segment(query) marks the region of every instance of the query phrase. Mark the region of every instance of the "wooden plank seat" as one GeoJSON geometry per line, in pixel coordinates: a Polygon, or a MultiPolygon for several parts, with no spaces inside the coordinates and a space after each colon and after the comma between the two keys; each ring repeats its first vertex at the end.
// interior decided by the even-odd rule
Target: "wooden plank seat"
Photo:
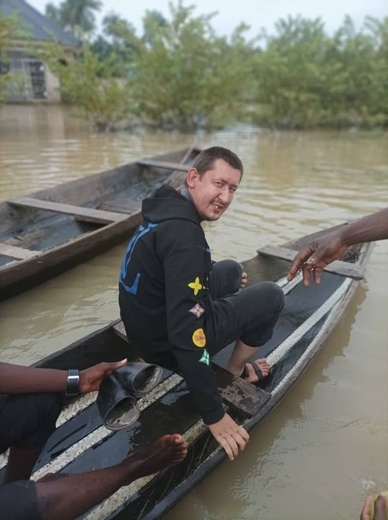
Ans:
{"type": "Polygon", "coordinates": [[[230,406],[248,418],[250,418],[257,414],[258,412],[269,399],[271,395],[270,393],[245,381],[239,377],[236,377],[220,366],[213,363],[212,367],[216,375],[217,385],[224,403],[230,406]]]}
{"type": "Polygon", "coordinates": [[[0,255],[6,256],[20,260],[26,259],[35,256],[40,253],[37,251],[32,251],[28,249],[23,248],[4,243],[0,243],[0,255]]]}
{"type": "MultiPolygon", "coordinates": [[[[337,260],[326,266],[324,270],[330,272],[344,276],[347,276],[359,280],[363,278],[364,274],[363,268],[359,265],[337,260]]],[[[297,254],[296,250],[286,248],[277,246],[267,245],[257,251],[260,254],[265,256],[274,257],[292,262],[297,254]]]]}
{"type": "Polygon", "coordinates": [[[167,162],[151,160],[143,160],[138,162],[139,165],[146,166],[165,169],[171,170],[182,171],[188,172],[187,171],[189,170],[189,166],[179,163],[167,162]]]}
{"type": "Polygon", "coordinates": [[[140,211],[142,202],[140,201],[128,199],[112,199],[105,201],[96,207],[100,210],[108,211],[112,211],[118,213],[128,214],[132,214],[140,211]]]}
{"type": "Polygon", "coordinates": [[[80,220],[104,224],[120,221],[127,217],[122,214],[91,208],[66,204],[27,197],[21,197],[19,198],[10,200],[8,203],[15,206],[25,207],[72,215],[80,220]]]}

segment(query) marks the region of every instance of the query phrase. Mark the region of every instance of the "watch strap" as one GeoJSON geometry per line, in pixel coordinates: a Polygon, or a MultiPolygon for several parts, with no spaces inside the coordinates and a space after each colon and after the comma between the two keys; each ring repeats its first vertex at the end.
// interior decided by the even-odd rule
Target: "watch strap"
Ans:
{"type": "Polygon", "coordinates": [[[66,395],[71,396],[77,395],[79,392],[79,383],[80,379],[79,374],[79,370],[77,369],[69,369],[67,372],[67,386],[66,395]]]}

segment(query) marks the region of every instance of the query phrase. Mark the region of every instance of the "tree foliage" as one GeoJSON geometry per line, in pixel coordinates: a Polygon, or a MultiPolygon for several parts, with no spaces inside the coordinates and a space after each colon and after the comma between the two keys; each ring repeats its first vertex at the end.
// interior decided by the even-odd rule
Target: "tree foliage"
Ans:
{"type": "Polygon", "coordinates": [[[94,31],[96,23],[96,18],[95,14],[102,8],[102,0],[63,0],[57,8],[51,1],[46,5],[45,12],[46,15],[53,20],[65,30],[70,31],[79,39],[83,39],[94,31]]]}
{"type": "Polygon", "coordinates": [[[127,118],[131,110],[131,103],[128,91],[127,82],[114,77],[112,73],[112,64],[109,59],[100,60],[98,55],[92,52],[88,44],[84,44],[81,55],[75,59],[69,59],[58,44],[54,44],[45,51],[47,60],[54,73],[59,77],[61,93],[64,99],[79,109],[84,117],[88,118],[98,130],[106,130],[114,128],[117,123],[127,118]]]}
{"type": "Polygon", "coordinates": [[[6,88],[9,81],[9,73],[5,63],[6,59],[5,52],[5,45],[6,39],[8,35],[9,29],[9,25],[7,20],[0,11],[0,104],[4,102],[5,98],[6,88]]]}
{"type": "Polygon", "coordinates": [[[7,52],[6,52],[10,45],[10,41],[15,38],[25,38],[27,34],[23,28],[17,15],[9,17],[4,16],[2,12],[0,12],[0,105],[5,102],[8,89],[14,84],[14,88],[21,88],[21,77],[17,78],[9,69],[7,52]]]}
{"type": "Polygon", "coordinates": [[[103,28],[103,34],[96,39],[91,46],[92,51],[96,53],[103,61],[108,57],[111,61],[113,74],[118,77],[127,77],[130,69],[130,65],[132,61],[133,54],[138,52],[138,48],[141,43],[139,39],[136,35],[135,29],[133,25],[116,13],[113,12],[104,17],[102,22],[103,28]]]}
{"type": "Polygon", "coordinates": [[[170,4],[171,19],[162,21],[152,12],[147,12],[143,22],[147,30],[147,36],[143,41],[143,45],[133,59],[133,75],[131,79],[131,87],[139,112],[150,122],[187,130],[200,127],[208,128],[226,123],[236,118],[242,110],[243,105],[240,94],[248,83],[250,75],[247,43],[244,38],[245,26],[237,27],[229,42],[226,38],[216,36],[210,22],[214,14],[195,17],[193,13],[193,6],[185,7],[179,1],[176,6],[170,4]]]}
{"type": "MultiPolygon", "coordinates": [[[[194,6],[185,6],[181,0],[169,4],[170,13],[167,18],[157,11],[146,11],[143,20],[143,34],[138,36],[133,25],[118,14],[111,13],[103,19],[103,32],[93,43],[86,56],[77,65],[79,74],[95,59],[93,74],[86,68],[84,72],[91,83],[93,75],[97,74],[96,89],[101,93],[101,78],[106,86],[114,77],[122,79],[131,95],[131,110],[144,122],[167,127],[190,129],[219,127],[248,116],[256,123],[289,128],[301,128],[319,126],[365,126],[388,125],[388,18],[380,20],[367,16],[361,28],[357,28],[348,15],[334,34],[329,36],[321,19],[307,19],[300,16],[279,19],[272,35],[262,32],[251,41],[246,38],[247,25],[237,26],[230,38],[218,36],[213,29],[212,20],[217,13],[195,16],[194,6]]],[[[100,0],[63,0],[58,10],[50,4],[46,8],[53,18],[61,19],[66,11],[63,7],[76,4],[92,13],[99,9],[100,0]]],[[[63,90],[72,102],[85,107],[87,101],[70,93],[69,81],[62,74],[63,90]]],[[[84,33],[92,27],[86,23],[83,27],[84,33]]],[[[73,26],[62,19],[62,24],[68,28],[73,26]]],[[[79,25],[81,17],[72,17],[79,25]]]]}
{"type": "Polygon", "coordinates": [[[257,57],[256,77],[257,83],[257,101],[262,104],[261,114],[259,120],[286,127],[304,127],[322,125],[367,125],[384,124],[388,123],[387,96],[382,93],[387,92],[388,56],[387,50],[388,20],[381,22],[369,17],[361,29],[357,30],[351,18],[347,16],[339,29],[330,38],[325,32],[322,19],[308,20],[297,17],[279,21],[276,26],[276,36],[265,36],[266,50],[257,57]]]}

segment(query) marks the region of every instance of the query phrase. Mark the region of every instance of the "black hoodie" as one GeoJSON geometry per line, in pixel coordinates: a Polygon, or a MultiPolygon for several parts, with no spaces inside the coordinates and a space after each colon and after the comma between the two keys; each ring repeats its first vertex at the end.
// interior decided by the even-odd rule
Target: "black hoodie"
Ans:
{"type": "Polygon", "coordinates": [[[208,290],[209,273],[212,267],[210,251],[194,204],[165,184],[150,198],[144,200],[142,209],[143,221],[131,239],[122,264],[119,287],[121,316],[129,338],[140,350],[146,360],[159,359],[161,355],[174,356],[182,373],[200,414],[206,424],[213,424],[224,416],[222,401],[211,366],[208,349],[214,340],[213,325],[213,303],[208,290]]]}

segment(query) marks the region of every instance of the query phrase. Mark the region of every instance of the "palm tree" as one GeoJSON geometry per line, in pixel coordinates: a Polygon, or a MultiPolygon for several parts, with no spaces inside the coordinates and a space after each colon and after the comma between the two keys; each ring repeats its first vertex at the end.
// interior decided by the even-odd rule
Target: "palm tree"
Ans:
{"type": "Polygon", "coordinates": [[[60,7],[55,6],[52,2],[49,2],[45,7],[45,15],[52,20],[62,27],[61,15],[61,11],[60,7]]]}
{"type": "Polygon", "coordinates": [[[46,7],[46,14],[60,24],[63,29],[72,31],[78,38],[83,39],[86,35],[91,33],[95,28],[96,17],[95,13],[99,11],[102,6],[102,0],[64,0],[57,9],[51,2],[46,7]]]}

